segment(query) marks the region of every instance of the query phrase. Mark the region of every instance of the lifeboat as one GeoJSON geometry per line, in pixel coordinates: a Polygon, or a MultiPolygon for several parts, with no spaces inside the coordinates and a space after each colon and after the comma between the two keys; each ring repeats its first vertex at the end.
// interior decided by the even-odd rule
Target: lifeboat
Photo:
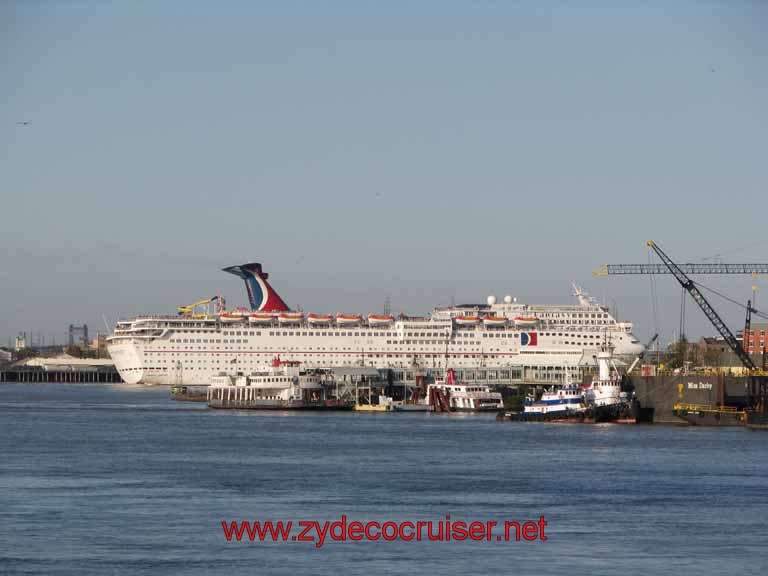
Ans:
{"type": "Polygon", "coordinates": [[[491,316],[487,316],[483,318],[483,322],[485,326],[495,327],[506,326],[508,321],[506,317],[491,316]]]}
{"type": "Polygon", "coordinates": [[[533,316],[528,317],[522,316],[516,316],[514,320],[515,325],[519,327],[531,327],[535,326],[538,322],[538,318],[533,316]]]}
{"type": "Polygon", "coordinates": [[[282,324],[295,324],[301,322],[305,316],[301,313],[281,313],[278,317],[278,321],[282,324]]]}
{"type": "Polygon", "coordinates": [[[251,313],[248,318],[250,323],[261,324],[268,324],[272,322],[274,318],[272,314],[264,313],[251,313]]]}
{"type": "Polygon", "coordinates": [[[370,314],[367,316],[369,325],[373,326],[390,324],[395,321],[393,315],[382,315],[370,314]]]}
{"type": "Polygon", "coordinates": [[[476,316],[461,316],[455,318],[456,323],[463,326],[468,325],[476,325],[480,323],[481,319],[476,316]]]}
{"type": "Polygon", "coordinates": [[[310,314],[306,317],[308,322],[313,325],[325,325],[330,323],[332,319],[332,315],[322,314],[310,314]]]}
{"type": "Polygon", "coordinates": [[[339,325],[354,325],[359,324],[362,320],[362,316],[357,314],[350,315],[346,315],[338,314],[336,317],[336,323],[339,325]]]}
{"type": "Polygon", "coordinates": [[[246,318],[247,314],[242,311],[238,310],[232,311],[227,311],[219,313],[219,320],[222,322],[237,322],[241,321],[246,318]]]}

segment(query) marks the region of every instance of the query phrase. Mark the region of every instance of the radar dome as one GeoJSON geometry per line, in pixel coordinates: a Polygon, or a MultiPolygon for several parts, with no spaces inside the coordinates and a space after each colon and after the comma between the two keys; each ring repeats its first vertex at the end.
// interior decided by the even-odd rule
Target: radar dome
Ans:
{"type": "Polygon", "coordinates": [[[491,306],[496,304],[496,297],[493,295],[491,295],[487,297],[487,303],[490,307],[491,306]]]}
{"type": "Polygon", "coordinates": [[[513,297],[510,295],[505,295],[504,299],[504,303],[509,304],[511,304],[513,301],[513,297]]]}

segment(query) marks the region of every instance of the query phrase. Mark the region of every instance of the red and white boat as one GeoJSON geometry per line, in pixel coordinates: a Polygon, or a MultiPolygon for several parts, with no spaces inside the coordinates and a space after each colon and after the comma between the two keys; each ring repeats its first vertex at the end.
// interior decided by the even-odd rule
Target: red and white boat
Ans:
{"type": "Polygon", "coordinates": [[[483,318],[483,322],[485,326],[496,327],[502,327],[507,325],[508,321],[507,317],[493,316],[487,316],[483,318]]]}
{"type": "Polygon", "coordinates": [[[455,318],[456,324],[463,326],[473,326],[479,324],[481,321],[480,317],[476,316],[460,316],[455,318]]]}
{"type": "Polygon", "coordinates": [[[278,315],[278,322],[281,324],[296,324],[301,322],[304,318],[303,313],[294,313],[286,312],[278,315]]]}
{"type": "Polygon", "coordinates": [[[259,324],[270,324],[274,319],[274,315],[267,313],[251,313],[248,318],[250,323],[259,324]]]}
{"type": "Polygon", "coordinates": [[[236,310],[230,311],[224,311],[219,314],[219,320],[222,322],[238,322],[244,320],[248,315],[248,311],[236,310]]]}
{"type": "Polygon", "coordinates": [[[372,326],[377,325],[386,325],[390,324],[394,322],[394,317],[391,315],[383,315],[369,314],[367,318],[368,320],[368,324],[372,326]]]}
{"type": "Polygon", "coordinates": [[[362,316],[358,314],[348,315],[337,314],[336,317],[336,323],[339,325],[356,325],[360,324],[362,320],[362,316]]]}
{"type": "Polygon", "coordinates": [[[332,320],[332,316],[328,314],[314,314],[310,313],[307,317],[307,323],[314,325],[325,325],[329,324],[332,320]]]}
{"type": "Polygon", "coordinates": [[[536,325],[539,321],[537,317],[533,316],[516,316],[514,319],[514,324],[519,327],[532,327],[536,325]]]}

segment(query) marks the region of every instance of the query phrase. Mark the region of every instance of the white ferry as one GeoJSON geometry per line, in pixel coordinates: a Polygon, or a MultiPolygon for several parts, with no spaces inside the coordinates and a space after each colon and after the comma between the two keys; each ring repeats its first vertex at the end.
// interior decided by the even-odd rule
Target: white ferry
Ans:
{"type": "Polygon", "coordinates": [[[215,375],[206,391],[206,399],[210,407],[217,408],[258,409],[263,410],[286,409],[299,409],[326,408],[322,378],[319,374],[302,373],[297,362],[281,362],[279,358],[274,360],[271,369],[253,373],[249,375],[215,375]]]}
{"type": "Polygon", "coordinates": [[[361,314],[350,311],[308,314],[291,310],[267,281],[268,276],[257,262],[223,269],[244,279],[251,309],[224,310],[222,297],[215,300],[220,309],[206,314],[193,314],[190,307],[181,307],[182,316],[145,315],[119,321],[108,341],[108,350],[124,382],[169,385],[208,384],[216,374],[235,371],[245,374],[265,369],[274,357],[301,363],[304,369],[352,366],[394,370],[396,380],[411,381],[415,368],[438,379],[445,378],[448,367],[459,371],[463,380],[494,382],[578,380],[584,368],[595,365],[601,342],[609,339],[617,356],[631,360],[644,350],[632,333],[632,323],[616,321],[607,307],[600,305],[574,285],[578,305],[526,305],[509,295],[500,303],[491,295],[485,304],[470,304],[435,308],[430,315],[421,317],[393,316],[386,314],[361,314]]]}

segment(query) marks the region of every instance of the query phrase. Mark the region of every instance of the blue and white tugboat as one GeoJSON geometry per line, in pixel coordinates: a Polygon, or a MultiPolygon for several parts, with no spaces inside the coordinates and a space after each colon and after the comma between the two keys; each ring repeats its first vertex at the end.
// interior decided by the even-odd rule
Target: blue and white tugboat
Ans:
{"type": "Polygon", "coordinates": [[[582,389],[576,386],[570,385],[559,387],[553,387],[544,391],[540,399],[536,400],[534,396],[528,396],[525,401],[524,408],[524,414],[548,416],[557,415],[561,415],[582,410],[584,407],[584,393],[582,389]]]}
{"type": "Polygon", "coordinates": [[[555,386],[544,391],[540,399],[529,396],[525,402],[523,412],[500,414],[499,418],[516,421],[576,422],[581,423],[612,422],[627,422],[631,420],[631,405],[627,393],[621,390],[621,376],[613,363],[610,345],[603,345],[596,357],[599,370],[598,375],[591,382],[578,387],[573,385],[555,386]]]}

